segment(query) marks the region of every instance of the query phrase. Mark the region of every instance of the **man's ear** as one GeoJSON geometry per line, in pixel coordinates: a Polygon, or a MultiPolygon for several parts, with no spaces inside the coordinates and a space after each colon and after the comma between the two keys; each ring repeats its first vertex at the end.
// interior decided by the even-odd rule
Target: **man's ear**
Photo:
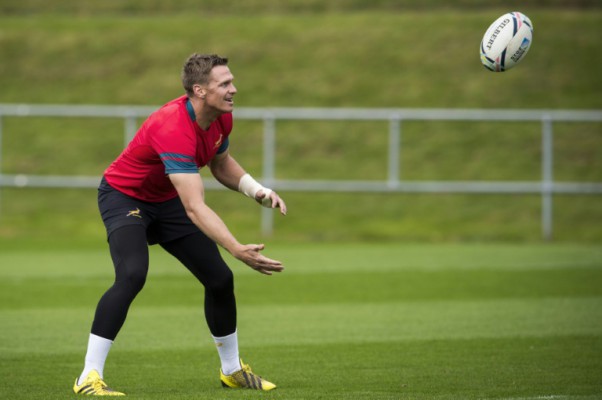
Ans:
{"type": "Polygon", "coordinates": [[[193,85],[193,91],[196,97],[198,97],[202,99],[204,99],[207,93],[206,89],[202,86],[198,84],[194,84],[196,85],[193,85]]]}

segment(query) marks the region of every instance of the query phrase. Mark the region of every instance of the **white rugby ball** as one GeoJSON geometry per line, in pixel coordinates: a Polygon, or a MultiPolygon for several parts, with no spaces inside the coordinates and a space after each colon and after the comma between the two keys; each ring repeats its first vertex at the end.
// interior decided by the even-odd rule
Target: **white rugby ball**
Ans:
{"type": "Polygon", "coordinates": [[[480,49],[480,56],[482,64],[491,71],[500,72],[510,69],[520,62],[525,56],[532,44],[533,25],[527,16],[519,12],[511,12],[503,15],[494,21],[489,27],[485,33],[481,42],[480,49]]]}

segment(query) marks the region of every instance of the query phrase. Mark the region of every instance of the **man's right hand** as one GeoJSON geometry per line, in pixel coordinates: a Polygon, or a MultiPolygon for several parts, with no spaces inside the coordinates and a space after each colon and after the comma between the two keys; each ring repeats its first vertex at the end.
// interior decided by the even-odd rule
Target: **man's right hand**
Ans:
{"type": "Polygon", "coordinates": [[[248,244],[246,245],[242,245],[234,251],[232,253],[233,256],[249,266],[253,269],[265,275],[271,275],[275,272],[279,272],[283,271],[284,267],[280,261],[274,260],[264,256],[260,252],[266,247],[262,244],[248,244]]]}

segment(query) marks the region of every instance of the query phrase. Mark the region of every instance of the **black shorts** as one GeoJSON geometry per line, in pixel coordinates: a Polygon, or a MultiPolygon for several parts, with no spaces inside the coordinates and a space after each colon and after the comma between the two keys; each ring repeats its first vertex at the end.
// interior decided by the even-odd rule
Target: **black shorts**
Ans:
{"type": "Polygon", "coordinates": [[[200,231],[187,215],[179,197],[163,202],[154,203],[146,202],[130,197],[111,187],[103,177],[98,190],[98,204],[101,216],[106,228],[108,238],[117,228],[129,225],[140,225],[146,228],[147,234],[147,240],[149,244],[165,243],[200,231]]]}

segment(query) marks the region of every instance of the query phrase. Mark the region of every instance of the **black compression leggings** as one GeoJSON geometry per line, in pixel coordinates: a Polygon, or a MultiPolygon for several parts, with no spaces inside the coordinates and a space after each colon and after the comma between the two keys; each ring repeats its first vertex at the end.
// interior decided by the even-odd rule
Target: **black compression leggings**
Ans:
{"type": "MultiPolygon", "coordinates": [[[[96,311],[91,331],[95,335],[114,340],[125,321],[130,304],[144,286],[148,269],[149,259],[145,227],[138,225],[128,225],[114,231],[109,238],[109,246],[115,269],[115,282],[100,299],[96,311]]],[[[205,318],[213,336],[226,336],[236,331],[236,306],[234,294],[233,274],[222,258],[215,243],[200,232],[160,245],[167,251],[183,263],[205,287],[205,318]]]]}

